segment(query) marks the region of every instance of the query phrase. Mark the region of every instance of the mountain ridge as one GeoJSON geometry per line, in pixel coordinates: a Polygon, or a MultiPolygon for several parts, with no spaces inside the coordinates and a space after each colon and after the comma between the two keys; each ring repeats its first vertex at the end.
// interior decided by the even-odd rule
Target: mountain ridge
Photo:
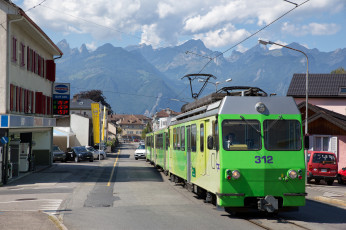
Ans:
{"type": "MultiPolygon", "coordinates": [[[[65,39],[56,44],[64,53],[63,57],[57,60],[57,81],[71,82],[71,93],[99,88],[103,90],[108,102],[116,113],[151,114],[158,110],[168,107],[178,112],[183,103],[172,99],[187,100],[192,101],[188,82],[179,80],[185,75],[200,72],[214,74],[220,83],[219,88],[228,85],[246,85],[260,87],[268,93],[275,93],[279,95],[285,95],[292,77],[294,73],[306,73],[306,59],[304,55],[296,51],[284,48],[280,49],[272,49],[258,44],[244,52],[234,51],[227,58],[222,53],[208,49],[201,40],[190,40],[177,46],[154,48],[149,45],[140,45],[123,47],[115,47],[111,44],[107,43],[93,51],[87,49],[84,43],[80,48],[71,48],[65,39]],[[223,83],[228,78],[234,79],[229,83],[223,83]],[[207,58],[209,55],[213,57],[220,55],[215,59],[207,58]]],[[[328,52],[322,52],[315,48],[309,49],[295,42],[286,46],[303,50],[309,57],[309,73],[329,73],[335,69],[346,66],[346,48],[342,48],[328,52]]],[[[215,84],[209,84],[201,96],[215,91],[215,84]]],[[[196,81],[192,85],[197,88],[202,86],[196,81]]]]}

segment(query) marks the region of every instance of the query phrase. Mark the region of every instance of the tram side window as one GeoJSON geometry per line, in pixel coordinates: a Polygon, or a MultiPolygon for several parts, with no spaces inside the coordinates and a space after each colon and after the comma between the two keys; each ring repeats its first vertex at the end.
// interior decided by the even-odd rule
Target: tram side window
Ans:
{"type": "Polygon", "coordinates": [[[177,137],[176,128],[174,128],[173,131],[173,149],[176,150],[177,148],[177,137]]]}
{"type": "Polygon", "coordinates": [[[169,144],[169,132],[167,132],[165,133],[165,137],[166,141],[165,139],[165,146],[166,144],[165,149],[168,150],[169,144]]]}
{"type": "Polygon", "coordinates": [[[191,150],[192,152],[196,152],[196,148],[197,144],[196,145],[197,139],[197,127],[194,123],[192,126],[191,124],[191,150]]]}
{"type": "Polygon", "coordinates": [[[177,148],[175,149],[180,150],[180,144],[181,146],[180,139],[180,127],[178,127],[177,130],[177,148]]]}
{"type": "Polygon", "coordinates": [[[214,142],[214,146],[213,144],[214,148],[212,149],[216,149],[218,152],[219,148],[219,137],[218,124],[217,120],[215,121],[213,121],[213,132],[214,142]]]}
{"type": "Polygon", "coordinates": [[[201,124],[200,127],[200,152],[204,152],[204,124],[201,124]]]}
{"type": "Polygon", "coordinates": [[[301,131],[301,126],[299,120],[265,120],[263,124],[264,126],[264,138],[265,148],[268,150],[299,150],[302,148],[301,131]]]}
{"type": "Polygon", "coordinates": [[[155,148],[158,149],[158,135],[155,135],[155,148]]]}
{"type": "Polygon", "coordinates": [[[185,151],[185,127],[183,127],[185,126],[181,127],[181,149],[179,150],[184,151],[185,151]]]}

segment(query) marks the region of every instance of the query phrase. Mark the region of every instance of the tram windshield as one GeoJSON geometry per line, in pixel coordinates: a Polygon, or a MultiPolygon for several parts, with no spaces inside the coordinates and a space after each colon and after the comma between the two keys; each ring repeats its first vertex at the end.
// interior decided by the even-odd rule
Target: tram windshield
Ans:
{"type": "Polygon", "coordinates": [[[266,150],[300,150],[302,146],[301,135],[301,127],[299,121],[295,120],[265,120],[263,124],[264,132],[264,142],[266,150]]]}
{"type": "Polygon", "coordinates": [[[261,145],[260,122],[257,120],[247,120],[224,120],[222,123],[222,132],[223,148],[229,151],[238,150],[257,150],[261,149],[261,145]]]}

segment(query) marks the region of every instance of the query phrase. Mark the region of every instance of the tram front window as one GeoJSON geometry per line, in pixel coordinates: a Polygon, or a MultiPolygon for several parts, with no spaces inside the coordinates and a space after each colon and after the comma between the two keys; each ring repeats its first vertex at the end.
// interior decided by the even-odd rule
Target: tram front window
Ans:
{"type": "Polygon", "coordinates": [[[265,148],[268,150],[299,150],[302,148],[301,133],[301,126],[298,120],[265,120],[263,124],[264,126],[264,138],[265,148]]]}
{"type": "Polygon", "coordinates": [[[222,123],[222,132],[223,148],[229,151],[238,150],[257,150],[261,149],[261,141],[260,128],[260,124],[258,120],[224,120],[222,123]]]}

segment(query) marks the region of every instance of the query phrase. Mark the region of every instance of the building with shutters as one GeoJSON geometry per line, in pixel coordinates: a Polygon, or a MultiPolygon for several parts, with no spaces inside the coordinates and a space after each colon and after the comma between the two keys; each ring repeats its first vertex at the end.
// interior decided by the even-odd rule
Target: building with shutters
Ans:
{"type": "MultiPolygon", "coordinates": [[[[310,141],[310,150],[334,152],[337,156],[338,164],[338,168],[346,167],[346,74],[309,74],[308,104],[308,132],[310,141]]],[[[287,96],[292,96],[296,102],[302,114],[302,119],[305,119],[305,96],[306,98],[305,90],[306,74],[294,74],[287,93],[287,96]]],[[[302,124],[306,124],[304,120],[302,124]]]]}
{"type": "Polygon", "coordinates": [[[0,183],[5,183],[13,178],[17,177],[21,173],[32,170],[38,165],[50,165],[52,161],[52,147],[53,131],[56,121],[52,114],[52,94],[53,84],[55,80],[55,64],[54,59],[62,57],[62,52],[41,29],[38,25],[29,18],[24,11],[10,1],[6,0],[0,0],[0,88],[0,137],[6,137],[10,142],[1,142],[2,153],[0,157],[0,162],[2,166],[0,183]]]}

